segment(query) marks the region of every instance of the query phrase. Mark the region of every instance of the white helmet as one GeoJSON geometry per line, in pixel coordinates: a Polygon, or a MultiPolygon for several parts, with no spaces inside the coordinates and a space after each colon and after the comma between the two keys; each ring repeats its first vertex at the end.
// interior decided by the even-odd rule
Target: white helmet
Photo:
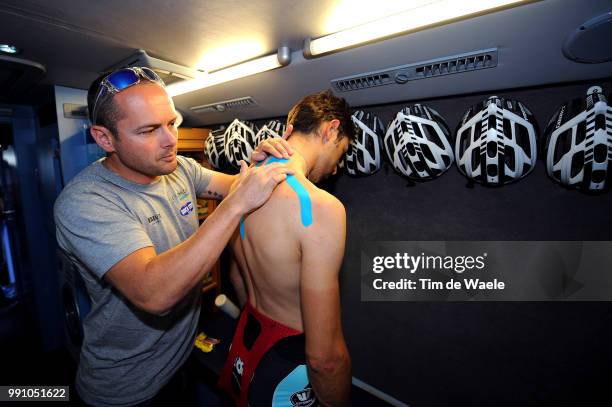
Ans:
{"type": "Polygon", "coordinates": [[[450,140],[450,131],[444,119],[433,109],[421,104],[416,104],[403,108],[396,116],[389,126],[384,139],[384,145],[389,159],[395,169],[407,177],[417,180],[425,180],[432,179],[442,174],[452,165],[454,158],[450,140]]]}
{"type": "Polygon", "coordinates": [[[225,127],[223,126],[210,132],[209,136],[206,140],[204,149],[205,155],[212,166],[216,169],[220,169],[226,161],[224,149],[224,137],[225,127]]]}
{"type": "Polygon", "coordinates": [[[352,119],[356,132],[356,137],[351,142],[345,158],[344,163],[346,170],[349,175],[369,175],[374,173],[380,169],[381,165],[381,145],[384,134],[384,127],[380,119],[374,114],[361,111],[357,111],[352,115],[352,119]]]}
{"type": "Polygon", "coordinates": [[[253,150],[254,128],[254,124],[236,119],[228,127],[224,134],[224,146],[225,156],[229,164],[236,169],[240,166],[240,159],[250,164],[251,154],[253,150]]]}
{"type": "Polygon", "coordinates": [[[537,149],[535,120],[532,114],[525,105],[520,102],[495,96],[491,97],[470,108],[465,114],[458,128],[455,143],[455,154],[459,171],[470,179],[491,186],[500,186],[515,181],[524,177],[534,169],[537,157],[537,149]]]}
{"type": "Polygon", "coordinates": [[[612,160],[612,106],[608,104],[600,86],[594,86],[588,89],[586,98],[579,99],[566,103],[557,110],[550,120],[545,130],[546,140],[544,144],[544,151],[547,173],[551,178],[565,186],[579,188],[586,191],[599,191],[608,189],[612,183],[612,172],[610,168],[612,160]]]}
{"type": "Polygon", "coordinates": [[[270,138],[281,138],[284,133],[286,129],[286,125],[278,120],[271,120],[261,127],[257,133],[254,138],[253,147],[256,147],[263,141],[270,138]]]}

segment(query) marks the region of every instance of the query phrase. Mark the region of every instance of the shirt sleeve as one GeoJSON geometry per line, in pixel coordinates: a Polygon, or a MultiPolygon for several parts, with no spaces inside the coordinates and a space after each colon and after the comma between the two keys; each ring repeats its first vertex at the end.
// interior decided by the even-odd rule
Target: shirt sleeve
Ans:
{"type": "Polygon", "coordinates": [[[177,156],[180,157],[180,164],[184,166],[186,172],[191,180],[193,181],[195,190],[196,196],[202,196],[206,190],[209,184],[212,177],[212,171],[204,167],[198,163],[193,159],[189,157],[177,156]]]}
{"type": "Polygon", "coordinates": [[[139,249],[154,245],[139,220],[117,202],[102,194],[77,188],[72,188],[63,192],[55,203],[54,213],[58,243],[61,248],[77,259],[94,274],[101,279],[111,267],[130,254],[139,249]]]}

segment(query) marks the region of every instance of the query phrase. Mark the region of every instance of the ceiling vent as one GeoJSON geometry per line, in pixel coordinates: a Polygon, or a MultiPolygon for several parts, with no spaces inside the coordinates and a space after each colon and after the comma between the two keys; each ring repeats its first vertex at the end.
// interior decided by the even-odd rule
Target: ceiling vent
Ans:
{"type": "Polygon", "coordinates": [[[422,79],[495,67],[498,63],[497,48],[491,48],[442,58],[389,68],[377,71],[370,72],[331,80],[332,85],[337,91],[342,92],[364,89],[393,84],[403,84],[411,80],[422,79]]]}
{"type": "Polygon", "coordinates": [[[149,56],[144,50],[140,49],[136,53],[106,69],[105,72],[112,71],[125,67],[133,66],[148,67],[157,73],[167,85],[184,80],[193,79],[196,77],[196,71],[190,68],[149,56]]]}
{"type": "Polygon", "coordinates": [[[190,108],[193,112],[198,114],[207,113],[223,112],[227,110],[237,110],[259,106],[257,103],[251,96],[245,97],[212,103],[204,105],[195,106],[190,108]]]}

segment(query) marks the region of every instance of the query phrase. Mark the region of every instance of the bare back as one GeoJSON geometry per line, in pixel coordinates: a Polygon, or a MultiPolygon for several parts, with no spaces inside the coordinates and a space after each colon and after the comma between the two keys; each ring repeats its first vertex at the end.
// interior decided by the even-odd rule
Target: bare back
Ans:
{"type": "MultiPolygon", "coordinates": [[[[268,201],[262,207],[246,216],[244,222],[244,240],[237,230],[232,240],[232,248],[245,284],[248,299],[259,311],[284,324],[300,331],[304,331],[301,309],[300,281],[302,272],[303,240],[309,238],[309,232],[314,228],[321,227],[321,211],[325,209],[324,202],[335,198],[326,192],[317,188],[301,174],[296,173],[295,178],[304,188],[308,194],[312,205],[312,225],[308,226],[303,225],[301,217],[301,206],[297,194],[287,182],[280,183],[268,201]]],[[[292,166],[292,160],[287,165],[292,166]]]]}

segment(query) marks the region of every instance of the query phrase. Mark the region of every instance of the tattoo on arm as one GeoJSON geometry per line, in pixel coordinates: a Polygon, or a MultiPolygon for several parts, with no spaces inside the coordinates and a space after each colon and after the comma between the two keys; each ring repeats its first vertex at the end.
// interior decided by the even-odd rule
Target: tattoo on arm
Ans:
{"type": "Polygon", "coordinates": [[[216,191],[208,190],[207,192],[209,196],[215,199],[219,199],[219,200],[223,199],[223,195],[219,193],[216,191]]]}

